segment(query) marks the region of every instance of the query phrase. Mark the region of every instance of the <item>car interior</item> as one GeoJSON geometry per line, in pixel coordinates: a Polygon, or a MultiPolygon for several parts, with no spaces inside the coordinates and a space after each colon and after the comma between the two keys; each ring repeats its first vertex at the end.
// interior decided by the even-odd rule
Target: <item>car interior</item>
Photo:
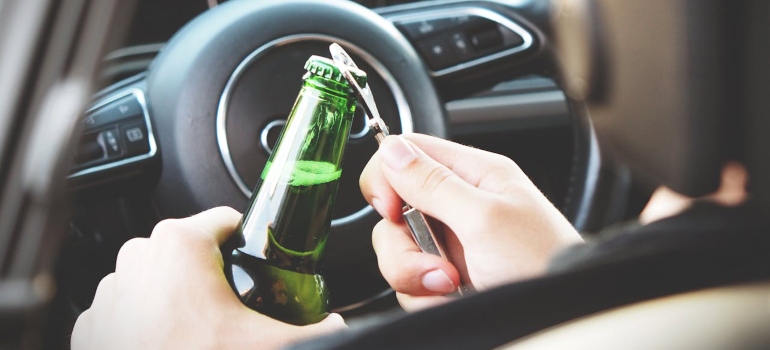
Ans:
{"type": "MultiPolygon", "coordinates": [[[[715,191],[725,160],[738,157],[749,169],[753,200],[767,213],[768,131],[768,19],[770,6],[762,1],[464,0],[118,0],[5,0],[0,3],[0,319],[0,348],[67,349],[76,317],[91,305],[98,282],[113,270],[121,244],[134,237],[148,237],[159,220],[189,216],[218,205],[244,210],[299,90],[305,60],[312,55],[328,56],[329,43],[340,43],[366,73],[381,114],[393,133],[425,133],[511,157],[587,240],[598,239],[601,231],[636,219],[659,184],[695,198],[715,191]]],[[[502,337],[482,332],[443,348],[492,348],[531,349],[580,348],[762,349],[770,345],[770,288],[767,267],[756,273],[661,292],[633,293],[638,284],[668,283],[652,274],[621,287],[602,283],[604,276],[621,276],[622,268],[607,275],[583,274],[564,283],[548,280],[531,284],[552,292],[510,304],[505,310],[535,316],[531,324],[502,337]],[[612,294],[628,293],[628,298],[610,298],[612,294]],[[569,308],[570,303],[592,307],[569,308]]],[[[361,108],[356,108],[322,272],[330,288],[332,307],[353,326],[399,309],[395,294],[380,275],[371,242],[371,231],[380,218],[359,193],[358,177],[377,147],[361,108]]],[[[476,294],[460,307],[423,315],[437,317],[488,309],[488,303],[505,301],[476,294]]],[[[407,347],[394,344],[387,348],[428,348],[425,342],[407,347]]]]}

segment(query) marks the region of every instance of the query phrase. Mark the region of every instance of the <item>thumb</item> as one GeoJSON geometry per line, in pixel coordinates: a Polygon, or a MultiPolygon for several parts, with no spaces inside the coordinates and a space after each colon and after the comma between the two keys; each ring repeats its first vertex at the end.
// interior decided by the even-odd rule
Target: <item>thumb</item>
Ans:
{"type": "Polygon", "coordinates": [[[331,313],[324,319],[320,322],[302,327],[306,331],[305,336],[312,337],[335,332],[347,329],[347,326],[342,316],[336,313],[331,313]]]}
{"type": "MultiPolygon", "coordinates": [[[[315,338],[345,330],[348,328],[340,314],[332,313],[318,323],[301,326],[297,326],[279,322],[273,320],[273,326],[278,325],[278,328],[272,329],[266,329],[265,324],[253,324],[258,328],[257,331],[251,333],[257,338],[262,338],[258,340],[256,348],[286,348],[287,346],[291,348],[304,348],[303,344],[309,344],[315,341],[315,338]],[[276,340],[271,344],[270,339],[276,340]]],[[[259,315],[268,319],[267,316],[259,315]]]]}
{"type": "Polygon", "coordinates": [[[348,328],[342,316],[336,313],[330,313],[325,319],[318,323],[316,325],[330,331],[335,330],[339,330],[348,328]]]}
{"type": "Polygon", "coordinates": [[[447,167],[433,159],[408,140],[399,136],[388,136],[381,144],[379,150],[383,173],[394,190],[406,203],[454,228],[463,228],[468,217],[473,215],[468,212],[477,210],[487,203],[487,193],[478,189],[465,181],[447,167]]]}
{"type": "Polygon", "coordinates": [[[242,215],[237,211],[229,207],[216,207],[186,218],[180,220],[191,227],[197,229],[205,234],[216,240],[218,245],[223,244],[236,230],[239,224],[242,215]]]}
{"type": "MultiPolygon", "coordinates": [[[[255,344],[249,348],[283,349],[288,347],[295,348],[297,344],[311,343],[315,338],[348,329],[340,314],[332,313],[318,323],[300,326],[281,322],[259,313],[247,309],[246,315],[247,319],[241,322],[231,322],[226,332],[235,336],[223,338],[233,340],[241,345],[228,347],[220,346],[220,348],[243,348],[244,343],[255,344]],[[245,337],[247,341],[240,341],[245,337]]],[[[301,344],[298,348],[304,348],[301,344]]]]}

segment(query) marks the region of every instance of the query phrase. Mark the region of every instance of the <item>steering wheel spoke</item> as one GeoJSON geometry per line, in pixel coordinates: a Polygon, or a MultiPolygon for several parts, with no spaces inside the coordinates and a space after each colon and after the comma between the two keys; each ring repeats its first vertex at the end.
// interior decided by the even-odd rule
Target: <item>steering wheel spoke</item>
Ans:
{"type": "Polygon", "coordinates": [[[71,186],[76,188],[89,187],[96,185],[112,184],[121,181],[150,178],[156,170],[159,156],[158,145],[141,80],[105,93],[88,109],[82,120],[80,139],[75,148],[68,178],[71,186]]]}

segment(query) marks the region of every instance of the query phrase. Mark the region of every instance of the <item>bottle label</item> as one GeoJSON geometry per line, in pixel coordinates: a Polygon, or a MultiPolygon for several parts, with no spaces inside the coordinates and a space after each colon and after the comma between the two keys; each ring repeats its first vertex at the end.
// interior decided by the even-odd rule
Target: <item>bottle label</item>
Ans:
{"type": "MultiPolygon", "coordinates": [[[[308,186],[326,183],[339,179],[341,175],[341,169],[338,169],[334,164],[327,162],[303,160],[299,160],[292,166],[288,166],[292,171],[287,182],[292,186],[308,186]]],[[[260,179],[264,180],[271,167],[272,162],[268,162],[265,166],[260,179]]]]}

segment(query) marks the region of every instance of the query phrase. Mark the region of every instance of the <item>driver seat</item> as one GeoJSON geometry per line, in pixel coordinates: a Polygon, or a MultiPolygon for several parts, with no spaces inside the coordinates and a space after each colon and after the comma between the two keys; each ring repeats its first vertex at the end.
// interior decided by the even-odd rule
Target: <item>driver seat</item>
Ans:
{"type": "Polygon", "coordinates": [[[609,349],[641,350],[654,349],[698,349],[703,350],[720,349],[745,350],[770,348],[770,334],[766,331],[770,321],[770,282],[743,285],[717,288],[666,297],[604,312],[557,326],[509,344],[501,348],[507,350],[582,349],[600,350],[609,349]]]}

